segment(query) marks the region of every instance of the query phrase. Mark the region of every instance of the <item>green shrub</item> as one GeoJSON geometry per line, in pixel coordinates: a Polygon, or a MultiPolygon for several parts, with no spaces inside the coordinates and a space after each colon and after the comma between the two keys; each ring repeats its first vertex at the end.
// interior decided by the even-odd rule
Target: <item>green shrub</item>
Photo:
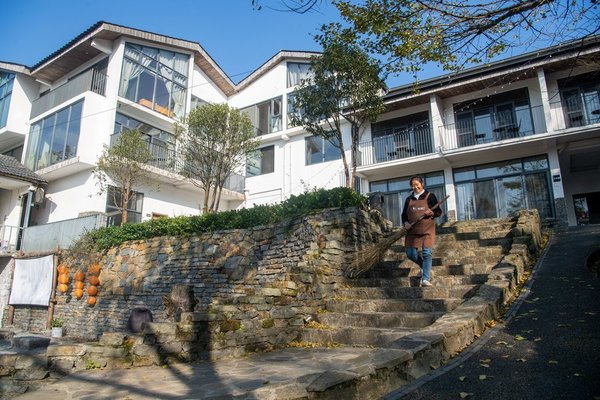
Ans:
{"type": "Polygon", "coordinates": [[[199,234],[221,230],[238,229],[244,229],[262,225],[268,225],[315,212],[328,208],[363,207],[366,203],[366,198],[352,190],[345,188],[337,188],[329,190],[321,189],[309,191],[297,196],[292,196],[282,203],[273,205],[261,205],[246,209],[234,210],[189,217],[162,218],[135,224],[127,224],[117,227],[113,226],[99,229],[88,233],[86,237],[75,243],[71,246],[70,250],[77,248],[79,241],[92,241],[97,251],[104,250],[130,240],[142,240],[160,236],[175,236],[199,234]]]}

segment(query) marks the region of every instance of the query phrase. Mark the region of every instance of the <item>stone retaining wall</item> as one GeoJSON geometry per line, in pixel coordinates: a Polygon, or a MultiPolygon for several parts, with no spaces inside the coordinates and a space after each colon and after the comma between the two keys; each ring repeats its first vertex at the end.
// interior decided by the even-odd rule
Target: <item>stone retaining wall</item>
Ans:
{"type": "MultiPolygon", "coordinates": [[[[101,260],[100,286],[96,305],[91,307],[86,304],[87,295],[78,300],[72,296],[73,282],[69,284],[69,291],[56,297],[55,317],[63,318],[65,335],[91,340],[100,337],[103,332],[124,332],[133,307],[145,307],[151,310],[155,323],[149,325],[147,334],[152,345],[159,346],[164,353],[179,355],[186,359],[196,359],[209,351],[216,357],[239,355],[249,351],[268,350],[283,346],[296,338],[304,323],[303,319],[321,307],[324,296],[334,296],[337,288],[344,282],[343,267],[347,259],[366,243],[370,244],[391,229],[390,222],[377,218],[372,218],[366,210],[350,209],[333,209],[273,226],[213,233],[186,238],[176,237],[160,237],[146,241],[133,241],[109,250],[101,260]],[[163,300],[176,284],[192,285],[198,303],[194,310],[174,333],[173,318],[167,316],[163,300]]],[[[31,328],[31,307],[16,307],[14,321],[16,328],[31,328]]],[[[78,268],[70,265],[71,278],[78,268]]],[[[40,316],[39,320],[45,323],[46,319],[40,316]]]]}

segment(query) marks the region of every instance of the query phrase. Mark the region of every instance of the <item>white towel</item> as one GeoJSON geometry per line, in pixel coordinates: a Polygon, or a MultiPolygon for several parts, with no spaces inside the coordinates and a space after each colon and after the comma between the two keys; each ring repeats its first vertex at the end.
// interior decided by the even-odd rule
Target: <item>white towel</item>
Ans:
{"type": "Polygon", "coordinates": [[[45,257],[30,259],[15,259],[15,268],[9,302],[12,305],[33,305],[48,306],[50,298],[52,286],[53,271],[54,267],[53,262],[53,254],[45,257]]]}

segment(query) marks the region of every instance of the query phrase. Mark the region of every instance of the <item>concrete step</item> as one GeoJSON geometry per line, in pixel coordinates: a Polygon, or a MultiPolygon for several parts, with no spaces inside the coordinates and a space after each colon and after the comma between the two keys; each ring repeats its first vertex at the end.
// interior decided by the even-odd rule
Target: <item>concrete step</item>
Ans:
{"type": "Polygon", "coordinates": [[[430,299],[439,298],[467,298],[473,296],[479,288],[479,285],[464,285],[449,287],[444,287],[436,286],[435,278],[433,281],[434,287],[372,287],[346,288],[338,290],[338,295],[341,300],[352,299],[409,299],[426,298],[430,299]]]}
{"type": "Polygon", "coordinates": [[[331,312],[352,313],[360,312],[362,313],[369,312],[448,312],[454,309],[463,302],[463,299],[455,298],[438,299],[432,298],[430,299],[355,299],[351,301],[343,300],[327,300],[325,303],[325,309],[331,312]]]}
{"type": "Polygon", "coordinates": [[[423,328],[432,324],[436,319],[445,314],[444,312],[389,312],[349,313],[320,313],[317,318],[318,322],[326,326],[338,328],[348,327],[361,328],[423,328]]]}
{"type": "Polygon", "coordinates": [[[367,346],[382,347],[396,340],[415,332],[415,329],[401,328],[388,329],[374,328],[356,328],[348,327],[337,329],[320,329],[306,328],[301,332],[300,340],[304,342],[317,343],[330,343],[341,344],[351,346],[367,346]]]}

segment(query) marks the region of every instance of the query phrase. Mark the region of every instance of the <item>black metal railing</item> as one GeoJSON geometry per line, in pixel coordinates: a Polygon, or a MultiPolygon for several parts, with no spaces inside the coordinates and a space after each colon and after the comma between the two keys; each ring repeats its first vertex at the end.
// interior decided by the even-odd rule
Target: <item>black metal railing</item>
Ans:
{"type": "Polygon", "coordinates": [[[544,111],[542,106],[528,107],[520,107],[513,113],[507,115],[507,113],[496,113],[492,112],[479,115],[475,114],[472,118],[464,118],[453,124],[446,124],[440,127],[442,140],[441,146],[445,150],[454,149],[490,143],[527,136],[547,131],[545,120],[544,111]]]}
{"type": "Polygon", "coordinates": [[[432,131],[429,126],[421,126],[407,129],[393,128],[380,131],[376,131],[372,133],[373,139],[359,143],[360,161],[360,165],[364,166],[401,159],[432,153],[434,148],[433,143],[432,131]]]}

